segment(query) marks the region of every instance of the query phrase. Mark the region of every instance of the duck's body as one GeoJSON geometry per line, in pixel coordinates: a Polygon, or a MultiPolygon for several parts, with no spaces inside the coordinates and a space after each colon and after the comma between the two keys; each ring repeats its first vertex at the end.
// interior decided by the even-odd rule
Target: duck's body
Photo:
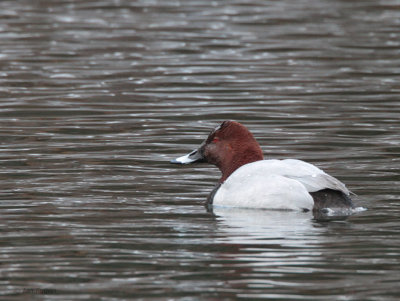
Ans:
{"type": "MultiPolygon", "coordinates": [[[[341,194],[333,193],[341,198],[349,198],[349,192],[344,184],[315,166],[300,160],[291,159],[279,160],[263,160],[257,161],[243,165],[230,175],[219,187],[214,193],[213,197],[209,199],[209,202],[216,206],[225,206],[255,208],[259,208],[297,210],[312,210],[315,205],[313,193],[324,190],[328,193],[340,190],[341,194]]],[[[321,197],[314,197],[321,208],[321,197]]],[[[341,203],[336,205],[342,207],[341,203]]],[[[331,201],[329,205],[334,205],[331,201]]]]}
{"type": "Polygon", "coordinates": [[[212,163],[219,167],[222,173],[219,183],[209,196],[208,203],[214,206],[251,208],[297,210],[319,210],[325,208],[354,208],[349,192],[344,184],[315,166],[300,160],[293,159],[279,160],[264,160],[261,149],[251,133],[242,124],[232,121],[225,121],[211,133],[198,150],[194,151],[188,155],[176,159],[170,162],[185,164],[199,161],[212,163]]]}

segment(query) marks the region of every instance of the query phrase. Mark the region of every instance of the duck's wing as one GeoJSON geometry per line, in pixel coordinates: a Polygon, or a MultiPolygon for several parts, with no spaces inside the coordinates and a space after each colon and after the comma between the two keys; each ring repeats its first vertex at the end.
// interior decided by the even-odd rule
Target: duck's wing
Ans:
{"type": "Polygon", "coordinates": [[[254,162],[244,166],[251,165],[247,167],[252,170],[252,172],[258,173],[260,176],[264,174],[275,175],[279,175],[299,182],[305,186],[308,192],[313,192],[329,188],[335,190],[340,191],[348,195],[350,192],[342,182],[326,173],[317,167],[309,163],[300,160],[294,159],[277,160],[273,159],[274,160],[266,160],[254,162]]]}
{"type": "Polygon", "coordinates": [[[300,160],[292,159],[287,159],[281,161],[283,168],[284,173],[283,175],[289,178],[296,180],[300,182],[306,187],[309,192],[313,192],[328,188],[331,189],[343,192],[347,195],[350,193],[346,186],[342,182],[315,166],[309,163],[300,160]]]}

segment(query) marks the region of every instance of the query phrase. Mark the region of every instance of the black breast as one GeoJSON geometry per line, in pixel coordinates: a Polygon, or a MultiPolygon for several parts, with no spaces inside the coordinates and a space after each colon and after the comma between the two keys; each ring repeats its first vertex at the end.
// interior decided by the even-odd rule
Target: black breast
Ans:
{"type": "Polygon", "coordinates": [[[207,207],[209,208],[211,205],[212,207],[214,197],[219,188],[220,188],[221,184],[222,183],[218,183],[213,189],[210,193],[207,198],[206,204],[206,208],[207,207]]]}

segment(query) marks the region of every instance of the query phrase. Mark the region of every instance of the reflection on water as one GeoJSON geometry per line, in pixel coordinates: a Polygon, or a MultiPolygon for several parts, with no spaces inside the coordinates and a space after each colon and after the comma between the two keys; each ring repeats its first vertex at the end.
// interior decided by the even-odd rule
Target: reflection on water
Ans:
{"type": "Polygon", "coordinates": [[[310,242],[309,240],[315,240],[315,236],[317,236],[320,229],[314,226],[312,219],[312,213],[307,213],[290,211],[268,210],[259,210],[232,208],[214,208],[213,213],[217,215],[218,224],[222,232],[226,232],[227,235],[222,238],[222,240],[228,239],[240,244],[277,244],[282,246],[297,247],[306,247],[310,242]]]}
{"type": "Polygon", "coordinates": [[[0,233],[0,296],[8,300],[28,299],[36,295],[48,300],[127,299],[206,299],[219,300],[263,298],[289,300],[397,300],[399,276],[399,218],[400,114],[399,5],[392,1],[238,1],[106,1],[22,1],[0,1],[0,233]],[[243,123],[254,133],[267,158],[299,158],[315,164],[341,180],[358,196],[357,205],[369,208],[345,220],[317,221],[310,215],[287,212],[220,211],[207,212],[204,206],[205,199],[217,180],[219,173],[212,165],[170,166],[169,160],[197,146],[212,128],[225,119],[234,119],[243,123]]]}

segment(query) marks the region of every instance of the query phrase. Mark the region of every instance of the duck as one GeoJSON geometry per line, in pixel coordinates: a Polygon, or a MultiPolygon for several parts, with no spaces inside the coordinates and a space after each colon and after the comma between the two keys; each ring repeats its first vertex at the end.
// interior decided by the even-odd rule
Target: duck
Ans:
{"type": "Polygon", "coordinates": [[[199,147],[186,155],[173,159],[169,163],[185,165],[200,162],[214,164],[221,172],[221,177],[216,185],[207,198],[206,206],[283,210],[299,210],[304,212],[311,211],[315,212],[323,210],[348,209],[355,209],[350,192],[343,183],[314,165],[298,159],[265,159],[261,147],[250,131],[238,121],[228,120],[223,122],[210,132],[207,138],[201,143],[199,147]]]}

